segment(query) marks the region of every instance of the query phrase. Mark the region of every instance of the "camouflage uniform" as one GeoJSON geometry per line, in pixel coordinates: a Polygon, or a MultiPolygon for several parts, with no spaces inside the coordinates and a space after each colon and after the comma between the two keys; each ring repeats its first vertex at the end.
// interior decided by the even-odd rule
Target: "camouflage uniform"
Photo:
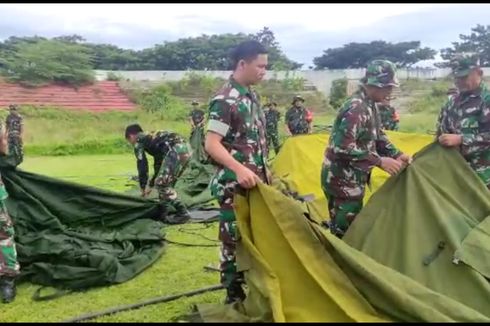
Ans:
{"type": "Polygon", "coordinates": [[[154,175],[150,182],[150,187],[156,186],[159,195],[159,199],[165,203],[175,206],[180,206],[182,205],[178,199],[177,194],[173,187],[177,179],[183,171],[191,155],[190,148],[183,138],[177,134],[164,131],[156,131],[158,132],[144,133],[142,132],[138,134],[134,150],[137,161],[139,184],[141,189],[145,189],[148,181],[148,164],[145,152],[154,157],[154,175]]]}
{"type": "MultiPolygon", "coordinates": [[[[366,184],[369,184],[371,171],[376,166],[380,166],[382,156],[396,158],[402,154],[388,139],[380,127],[380,123],[376,104],[368,98],[362,86],[358,91],[351,96],[343,105],[333,125],[322,168],[321,177],[322,188],[328,200],[328,206],[331,220],[329,225],[331,232],[341,237],[355,218],[362,208],[362,204],[366,184]]],[[[368,66],[366,77],[362,80],[363,84],[384,87],[388,85],[397,85],[394,75],[395,68],[391,62],[376,60],[368,66]]]]}
{"type": "Polygon", "coordinates": [[[5,202],[8,196],[8,195],[0,176],[0,278],[4,276],[11,277],[18,276],[20,267],[18,262],[14,239],[14,227],[11,219],[8,214],[5,202]]]}
{"type": "MultiPolygon", "coordinates": [[[[208,130],[223,136],[222,144],[236,160],[255,173],[262,181],[267,182],[267,161],[268,153],[265,130],[265,117],[259,103],[257,93],[237,83],[231,76],[229,81],[220,89],[212,99],[210,103],[209,113],[208,130]]],[[[222,243],[220,261],[221,283],[229,289],[241,285],[244,281],[242,273],[237,272],[235,255],[236,243],[238,236],[233,201],[235,193],[244,193],[243,189],[239,187],[235,173],[225,167],[218,165],[217,172],[211,183],[211,191],[218,201],[220,206],[219,237],[222,243]]]]}
{"type": "Polygon", "coordinates": [[[6,119],[6,122],[8,133],[9,154],[15,158],[16,166],[23,162],[23,146],[22,137],[23,119],[21,115],[16,111],[16,106],[10,106],[10,112],[6,119]]]}
{"type": "Polygon", "coordinates": [[[266,130],[267,144],[270,149],[272,145],[276,154],[279,152],[280,147],[279,142],[278,127],[278,123],[282,114],[276,109],[270,106],[265,110],[264,110],[266,122],[266,130]]]}
{"type": "Polygon", "coordinates": [[[292,135],[305,134],[309,134],[309,124],[307,120],[309,114],[306,108],[302,105],[298,107],[294,105],[295,100],[303,100],[300,96],[296,96],[293,101],[293,105],[286,113],[285,118],[287,124],[290,131],[292,135]]]}
{"type": "MultiPolygon", "coordinates": [[[[487,186],[490,190],[490,92],[482,81],[482,83],[479,88],[473,91],[463,92],[457,93],[450,96],[448,101],[442,108],[438,119],[437,128],[437,138],[442,134],[455,134],[462,135],[462,143],[460,149],[462,155],[487,186]]],[[[453,59],[453,74],[458,77],[467,75],[473,68],[478,67],[478,56],[462,55],[453,59]]]]}
{"type": "Polygon", "coordinates": [[[395,130],[395,131],[399,129],[399,120],[398,115],[395,108],[393,106],[389,105],[381,104],[377,104],[378,110],[380,116],[381,124],[381,128],[385,130],[395,130]]]}

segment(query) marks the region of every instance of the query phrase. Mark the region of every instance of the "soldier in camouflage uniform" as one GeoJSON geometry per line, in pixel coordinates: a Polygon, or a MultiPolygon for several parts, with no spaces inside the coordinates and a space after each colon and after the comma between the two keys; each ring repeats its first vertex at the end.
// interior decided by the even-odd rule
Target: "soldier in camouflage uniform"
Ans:
{"type": "Polygon", "coordinates": [[[184,170],[191,156],[191,151],[185,140],[178,134],[165,131],[160,131],[145,133],[137,123],[126,127],[125,137],[134,147],[134,152],[137,160],[138,178],[142,196],[144,197],[150,194],[152,187],[156,186],[162,206],[161,220],[168,223],[183,223],[190,219],[189,213],[184,205],[179,199],[176,192],[173,187],[178,178],[184,170]],[[148,163],[145,152],[154,157],[154,175],[149,184],[149,189],[147,189],[148,175],[148,163]],[[172,218],[168,216],[168,209],[170,205],[176,209],[176,215],[172,218]]]}
{"type": "Polygon", "coordinates": [[[264,112],[266,121],[266,130],[267,144],[270,149],[273,146],[276,156],[280,148],[278,130],[278,123],[281,117],[281,113],[277,109],[277,103],[274,102],[266,104],[264,112]]]}
{"type": "Polygon", "coordinates": [[[9,114],[6,119],[7,130],[8,134],[9,152],[15,159],[17,165],[23,162],[23,143],[22,139],[23,129],[23,120],[22,116],[18,113],[16,105],[9,105],[9,114]]]}
{"type": "MultiPolygon", "coordinates": [[[[7,211],[5,200],[7,199],[8,195],[0,175],[0,294],[4,303],[8,303],[14,300],[16,295],[15,282],[15,277],[19,274],[20,266],[17,260],[17,256],[14,238],[14,228],[13,223],[7,211]]],[[[0,152],[5,155],[8,151],[8,144],[7,135],[5,129],[1,127],[0,136],[0,152]]]]}
{"type": "Polygon", "coordinates": [[[301,96],[298,95],[294,97],[292,104],[293,106],[287,111],[285,116],[286,128],[287,133],[292,135],[307,134],[311,131],[311,122],[308,122],[308,113],[307,109],[303,106],[304,100],[301,96]]]}
{"type": "Polygon", "coordinates": [[[479,56],[471,53],[459,53],[454,56],[450,62],[455,82],[459,92],[450,96],[448,101],[442,108],[438,119],[436,136],[442,146],[457,148],[469,164],[476,172],[490,190],[490,93],[483,81],[483,72],[479,65],[479,56]]]}
{"type": "Polygon", "coordinates": [[[395,74],[395,66],[391,62],[383,60],[375,60],[368,66],[365,77],[361,81],[361,88],[349,98],[343,105],[333,125],[322,168],[321,177],[321,184],[328,201],[328,207],[331,219],[330,223],[323,222],[334,234],[341,238],[362,208],[366,184],[369,184],[371,171],[376,165],[392,175],[397,173],[407,164],[411,163],[411,158],[407,155],[400,152],[388,139],[381,128],[376,103],[381,102],[390,96],[393,87],[398,86],[395,74]]]}
{"type": "Polygon", "coordinates": [[[191,134],[195,132],[195,130],[199,129],[202,133],[203,131],[205,119],[205,113],[203,110],[199,109],[199,104],[197,101],[193,101],[192,104],[193,109],[192,110],[189,116],[189,118],[192,128],[191,134]]]}
{"type": "Polygon", "coordinates": [[[267,52],[261,44],[255,41],[247,41],[238,45],[233,51],[232,56],[234,71],[230,78],[211,100],[209,108],[208,125],[205,146],[207,152],[217,165],[217,172],[211,183],[212,192],[220,204],[219,230],[219,237],[222,243],[220,265],[221,282],[226,288],[227,292],[226,303],[243,300],[245,296],[242,286],[244,279],[242,272],[237,271],[235,254],[236,244],[239,237],[236,222],[233,202],[235,193],[244,194],[246,189],[253,188],[259,182],[269,182],[269,174],[267,164],[268,153],[266,140],[265,117],[259,102],[259,97],[250,87],[260,81],[265,75],[267,63],[267,52]]]}
{"type": "Polygon", "coordinates": [[[385,100],[387,101],[382,102],[377,105],[378,107],[378,111],[380,116],[381,124],[381,128],[385,130],[393,130],[397,131],[399,128],[399,116],[396,110],[393,106],[390,105],[390,100],[385,100]]]}

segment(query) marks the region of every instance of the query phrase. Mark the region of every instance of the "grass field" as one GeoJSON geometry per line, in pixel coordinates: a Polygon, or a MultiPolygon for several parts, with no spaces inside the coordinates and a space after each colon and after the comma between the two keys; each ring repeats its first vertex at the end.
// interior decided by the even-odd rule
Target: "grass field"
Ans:
{"type": "MultiPolygon", "coordinates": [[[[30,298],[39,286],[31,284],[21,284],[18,288],[18,294],[16,302],[6,305],[0,303],[0,322],[53,322],[62,321],[85,313],[103,310],[114,306],[133,303],[154,297],[170,295],[219,284],[219,274],[215,272],[205,272],[202,267],[211,264],[216,266],[218,261],[218,247],[185,247],[169,244],[161,258],[152,266],[133,279],[123,284],[89,290],[82,293],[69,294],[60,298],[44,302],[35,302],[30,298]]],[[[135,162],[130,152],[126,155],[98,155],[51,157],[28,157],[21,167],[25,170],[62,178],[68,180],[120,191],[125,190],[129,175],[136,173],[135,162]]],[[[183,314],[190,312],[193,305],[197,303],[220,303],[224,298],[224,291],[217,291],[167,303],[154,305],[135,310],[101,318],[95,321],[113,322],[160,322],[174,320],[183,314]]],[[[189,243],[206,244],[217,244],[199,236],[187,234],[179,231],[179,226],[165,228],[168,239],[189,243]]],[[[185,229],[197,229],[191,231],[216,240],[218,231],[216,223],[206,227],[199,225],[186,225],[185,229]]]]}

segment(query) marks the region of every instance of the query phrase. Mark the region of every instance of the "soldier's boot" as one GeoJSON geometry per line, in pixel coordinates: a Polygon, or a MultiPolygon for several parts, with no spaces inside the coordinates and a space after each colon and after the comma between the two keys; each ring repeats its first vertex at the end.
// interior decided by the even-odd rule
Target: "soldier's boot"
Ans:
{"type": "Polygon", "coordinates": [[[12,277],[7,277],[5,276],[0,278],[0,293],[2,298],[2,302],[4,303],[8,303],[13,302],[16,296],[16,292],[15,279],[12,277]]]}
{"type": "Polygon", "coordinates": [[[241,302],[245,301],[246,295],[240,283],[232,283],[226,288],[226,292],[227,294],[225,300],[225,304],[231,304],[238,301],[241,302]]]}
{"type": "Polygon", "coordinates": [[[191,219],[191,217],[188,211],[184,205],[180,202],[181,201],[177,199],[169,203],[168,201],[163,204],[163,208],[160,217],[161,221],[170,224],[181,224],[185,223],[191,219]],[[169,206],[173,206],[176,210],[175,214],[169,215],[169,206]]]}

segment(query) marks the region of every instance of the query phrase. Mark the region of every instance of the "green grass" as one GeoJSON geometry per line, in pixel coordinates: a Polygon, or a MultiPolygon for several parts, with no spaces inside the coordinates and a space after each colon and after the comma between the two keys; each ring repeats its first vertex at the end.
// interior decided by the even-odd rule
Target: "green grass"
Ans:
{"type": "MultiPolygon", "coordinates": [[[[176,294],[218,284],[220,275],[216,272],[205,272],[202,267],[209,264],[216,266],[218,262],[218,247],[203,248],[199,247],[185,247],[168,244],[162,257],[152,266],[133,279],[122,284],[92,289],[82,293],[70,294],[47,302],[35,302],[30,298],[39,286],[27,283],[19,284],[17,299],[9,305],[0,304],[0,322],[53,322],[62,321],[83,314],[103,310],[114,306],[133,303],[155,297],[176,294]]],[[[63,179],[93,185],[112,190],[126,190],[129,176],[136,173],[135,162],[131,152],[124,155],[94,155],[59,157],[27,157],[21,168],[28,171],[59,177],[63,179]]],[[[224,298],[224,291],[217,291],[188,298],[180,299],[173,302],[158,304],[131,311],[97,319],[96,321],[133,322],[163,322],[173,320],[184,314],[191,312],[192,306],[198,303],[220,303],[224,298]]],[[[202,244],[216,244],[195,235],[190,235],[179,231],[179,226],[164,228],[168,239],[182,242],[202,244]]],[[[212,224],[208,228],[192,231],[213,239],[217,239],[218,229],[216,224],[212,224]]],[[[184,228],[203,228],[203,225],[185,225],[184,228]]]]}

